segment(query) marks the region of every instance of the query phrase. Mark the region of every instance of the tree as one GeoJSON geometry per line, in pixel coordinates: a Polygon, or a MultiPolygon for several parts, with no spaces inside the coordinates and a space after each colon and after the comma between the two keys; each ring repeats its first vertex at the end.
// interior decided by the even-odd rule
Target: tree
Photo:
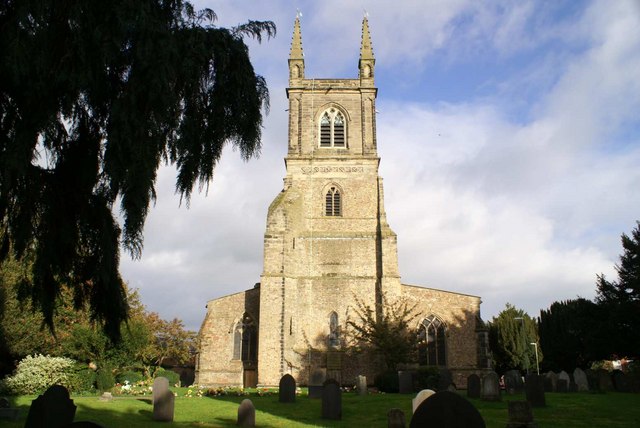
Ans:
{"type": "Polygon", "coordinates": [[[381,357],[387,370],[396,370],[399,364],[411,362],[415,355],[417,331],[411,325],[418,315],[415,309],[417,305],[410,305],[406,300],[400,299],[391,301],[384,295],[382,299],[381,309],[377,311],[356,298],[356,305],[354,309],[356,320],[348,320],[347,324],[352,330],[356,348],[360,350],[366,348],[381,357]]]}
{"type": "Polygon", "coordinates": [[[636,222],[636,227],[629,236],[623,233],[621,237],[623,252],[620,256],[620,262],[615,266],[618,276],[618,280],[608,281],[603,274],[598,275],[596,284],[597,290],[596,301],[603,310],[600,321],[607,341],[608,355],[615,354],[623,356],[636,356],[640,347],[640,337],[637,333],[640,329],[640,222],[636,222]]]}
{"type": "Polygon", "coordinates": [[[103,322],[109,337],[119,338],[121,322],[128,316],[127,297],[118,271],[120,243],[134,257],[140,257],[143,245],[143,229],[150,202],[154,201],[156,172],[162,161],[175,165],[178,171],[176,189],[188,204],[193,188],[208,185],[225,143],[232,143],[246,160],[259,152],[263,106],[268,108],[268,93],[265,80],[254,72],[243,37],[275,36],[274,23],[251,21],[230,29],[213,26],[216,15],[209,9],[198,12],[185,0],[162,0],[83,2],[68,0],[11,0],[0,3],[0,207],[1,229],[0,262],[12,255],[19,261],[32,256],[31,272],[26,289],[34,307],[42,311],[45,323],[53,329],[56,298],[63,283],[72,288],[77,308],[88,302],[92,319],[103,322]],[[114,206],[118,201],[124,221],[122,230],[114,214],[114,206]]]}
{"type": "MultiPolygon", "coordinates": [[[[530,343],[539,343],[536,325],[534,320],[522,310],[516,308],[507,302],[505,309],[498,316],[493,318],[489,326],[489,338],[494,360],[499,371],[504,371],[510,369],[528,370],[536,365],[535,347],[530,343]]],[[[538,361],[541,362],[543,358],[541,347],[538,346],[538,361]]]]}

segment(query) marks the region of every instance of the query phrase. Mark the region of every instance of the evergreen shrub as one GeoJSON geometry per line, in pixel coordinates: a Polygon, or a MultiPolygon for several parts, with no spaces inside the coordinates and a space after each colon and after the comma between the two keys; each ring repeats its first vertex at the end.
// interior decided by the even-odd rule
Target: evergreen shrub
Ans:
{"type": "Polygon", "coordinates": [[[96,374],[96,386],[99,391],[107,391],[114,387],[115,383],[115,379],[112,368],[108,365],[102,365],[98,370],[96,374]]]}
{"type": "Polygon", "coordinates": [[[154,374],[154,378],[160,377],[164,377],[167,378],[170,386],[179,386],[180,384],[180,378],[179,374],[170,370],[167,370],[161,367],[159,368],[158,368],[154,374]]]}
{"type": "Polygon", "coordinates": [[[399,393],[399,381],[398,372],[394,370],[388,370],[375,376],[374,380],[374,384],[380,392],[395,393],[399,393]]]}
{"type": "Polygon", "coordinates": [[[14,375],[8,377],[4,379],[2,388],[5,393],[20,395],[41,393],[51,386],[56,384],[64,386],[68,389],[72,389],[72,386],[75,380],[75,362],[69,358],[45,356],[39,354],[32,356],[28,356],[19,362],[14,375]]]}

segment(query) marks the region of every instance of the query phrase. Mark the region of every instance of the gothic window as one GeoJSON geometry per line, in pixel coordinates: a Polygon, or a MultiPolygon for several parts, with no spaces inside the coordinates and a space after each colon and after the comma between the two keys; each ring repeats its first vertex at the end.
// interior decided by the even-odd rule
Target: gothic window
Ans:
{"type": "Polygon", "coordinates": [[[418,360],[420,365],[441,366],[446,366],[446,348],[445,325],[440,319],[432,315],[422,321],[419,328],[418,335],[418,360]]]}
{"type": "Polygon", "coordinates": [[[237,323],[234,332],[234,338],[233,359],[240,360],[244,362],[253,362],[257,361],[257,329],[252,319],[248,314],[244,314],[243,319],[237,323]]]}
{"type": "Polygon", "coordinates": [[[331,187],[327,192],[325,196],[325,216],[341,216],[341,194],[339,190],[335,187],[331,187]]]}
{"type": "Polygon", "coordinates": [[[326,148],[333,147],[343,148],[346,147],[346,128],[344,115],[335,108],[331,108],[322,114],[320,121],[320,147],[326,148]]]}
{"type": "Polygon", "coordinates": [[[340,344],[340,332],[338,318],[338,314],[335,312],[331,312],[329,319],[329,330],[330,332],[328,337],[329,347],[338,347],[340,344]]]}

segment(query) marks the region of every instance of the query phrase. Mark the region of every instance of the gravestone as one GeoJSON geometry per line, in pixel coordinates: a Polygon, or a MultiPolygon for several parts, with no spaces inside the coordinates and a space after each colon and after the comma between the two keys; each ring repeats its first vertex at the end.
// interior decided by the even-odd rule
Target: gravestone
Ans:
{"type": "Polygon", "coordinates": [[[558,375],[552,371],[548,371],[550,372],[547,372],[546,377],[550,381],[551,385],[551,388],[546,392],[556,392],[557,390],[558,375]]]}
{"type": "Polygon", "coordinates": [[[451,385],[453,384],[453,380],[451,372],[448,369],[444,368],[439,368],[438,389],[439,390],[449,390],[451,385]]]}
{"type": "Polygon", "coordinates": [[[11,420],[16,420],[19,413],[19,409],[15,408],[11,408],[11,404],[7,398],[1,396],[0,401],[0,419],[11,420]]]}
{"type": "Polygon", "coordinates": [[[25,428],[58,428],[72,423],[76,412],[76,407],[70,398],[67,390],[64,386],[58,385],[53,385],[46,390],[44,394],[33,400],[25,423],[25,428]]]}
{"type": "Polygon", "coordinates": [[[289,374],[285,374],[281,379],[279,383],[279,402],[284,403],[294,403],[296,396],[296,383],[294,378],[289,374]]]}
{"type": "Polygon", "coordinates": [[[255,407],[250,399],[244,399],[240,404],[238,408],[237,415],[237,425],[243,427],[255,427],[255,407]]]}
{"type": "Polygon", "coordinates": [[[341,391],[338,382],[332,379],[329,379],[323,383],[322,398],[322,418],[325,419],[340,420],[342,415],[342,410],[341,391]]]}
{"type": "Polygon", "coordinates": [[[632,388],[628,377],[625,373],[620,370],[614,370],[611,376],[612,381],[615,391],[620,392],[631,392],[632,388]]]}
{"type": "Polygon", "coordinates": [[[112,393],[108,392],[104,392],[99,398],[99,401],[104,401],[109,402],[113,400],[113,396],[112,393]]]}
{"type": "Polygon", "coordinates": [[[537,424],[533,421],[533,414],[529,401],[517,401],[513,400],[508,402],[508,410],[509,420],[506,428],[537,428],[537,424]]]}
{"type": "Polygon", "coordinates": [[[531,374],[527,376],[525,384],[525,390],[526,400],[530,403],[532,407],[545,407],[546,405],[544,385],[545,376],[535,374],[531,374]]]}
{"type": "Polygon", "coordinates": [[[471,374],[467,379],[467,397],[472,398],[480,398],[481,392],[481,384],[480,377],[476,374],[471,374]]]}
{"type": "Polygon", "coordinates": [[[521,393],[524,388],[522,377],[519,371],[515,370],[508,370],[504,375],[505,390],[508,394],[512,395],[516,393],[521,393]]]}
{"type": "Polygon", "coordinates": [[[569,389],[571,381],[570,377],[567,372],[563,371],[562,371],[558,373],[558,391],[556,392],[567,392],[571,391],[569,389]],[[566,381],[566,390],[560,390],[561,388],[559,383],[562,380],[566,381]]]}
{"type": "Polygon", "coordinates": [[[494,372],[490,372],[482,378],[481,399],[487,401],[501,401],[500,392],[499,379],[497,374],[494,372]]]}
{"type": "Polygon", "coordinates": [[[308,387],[308,397],[320,399],[322,396],[322,392],[323,386],[322,386],[326,379],[326,370],[321,368],[316,368],[311,374],[308,387]]]}
{"type": "Polygon", "coordinates": [[[573,375],[574,381],[579,392],[584,392],[589,391],[589,385],[586,373],[581,369],[579,368],[575,368],[573,375]]]}
{"type": "Polygon", "coordinates": [[[413,373],[409,371],[398,371],[399,383],[399,393],[406,394],[413,393],[413,373]]]}
{"type": "Polygon", "coordinates": [[[557,386],[557,391],[555,392],[562,393],[567,393],[569,392],[569,388],[568,381],[564,379],[558,379],[557,386]]]}
{"type": "Polygon", "coordinates": [[[601,391],[614,391],[611,375],[607,370],[603,369],[598,369],[597,372],[599,386],[601,391]]]}
{"type": "Polygon", "coordinates": [[[157,421],[172,422],[174,415],[174,407],[175,397],[173,393],[169,388],[169,382],[167,378],[163,377],[158,377],[154,379],[152,388],[153,406],[153,419],[157,421]]]}
{"type": "Polygon", "coordinates": [[[416,397],[412,399],[412,411],[414,414],[416,410],[419,405],[425,400],[434,394],[436,392],[430,389],[424,389],[419,392],[416,396],[416,397]]]}
{"type": "Polygon", "coordinates": [[[586,369],[585,372],[588,384],[588,387],[591,392],[599,392],[600,390],[600,386],[599,384],[597,372],[591,369],[586,369]]]}
{"type": "Polygon", "coordinates": [[[366,376],[360,375],[357,378],[357,388],[358,394],[362,396],[366,396],[368,392],[367,387],[367,380],[366,376]]]}
{"type": "Polygon", "coordinates": [[[405,428],[406,426],[405,416],[402,410],[395,408],[391,408],[387,414],[387,419],[388,421],[387,428],[405,428]]]}
{"type": "Polygon", "coordinates": [[[410,427],[415,428],[445,427],[450,428],[485,428],[486,426],[482,417],[476,408],[468,401],[456,393],[448,391],[438,391],[419,405],[411,418],[410,427]]]}

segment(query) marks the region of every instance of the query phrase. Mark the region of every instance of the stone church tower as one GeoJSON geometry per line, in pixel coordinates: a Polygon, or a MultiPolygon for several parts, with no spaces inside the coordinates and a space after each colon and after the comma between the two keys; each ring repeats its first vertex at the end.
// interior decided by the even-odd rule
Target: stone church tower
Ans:
{"type": "Polygon", "coordinates": [[[378,309],[384,300],[400,297],[417,304],[422,314],[419,327],[421,334],[416,339],[421,363],[448,367],[459,372],[460,383],[467,372],[476,370],[483,351],[484,337],[479,316],[480,297],[400,284],[397,255],[397,240],[386,219],[382,179],[378,174],[379,158],[377,153],[375,63],[367,19],[363,19],[358,74],[356,79],[319,79],[306,77],[300,23],[296,17],[289,59],[289,134],[284,187],[269,207],[264,242],[264,266],[260,281],[253,289],[207,302],[208,310],[200,332],[201,345],[198,361],[196,382],[202,385],[276,385],[284,374],[291,373],[300,384],[308,384],[311,372],[321,369],[328,375],[346,380],[356,374],[369,371],[370,361],[345,361],[340,351],[345,344],[346,321],[354,318],[354,307],[358,301],[378,309]]]}

